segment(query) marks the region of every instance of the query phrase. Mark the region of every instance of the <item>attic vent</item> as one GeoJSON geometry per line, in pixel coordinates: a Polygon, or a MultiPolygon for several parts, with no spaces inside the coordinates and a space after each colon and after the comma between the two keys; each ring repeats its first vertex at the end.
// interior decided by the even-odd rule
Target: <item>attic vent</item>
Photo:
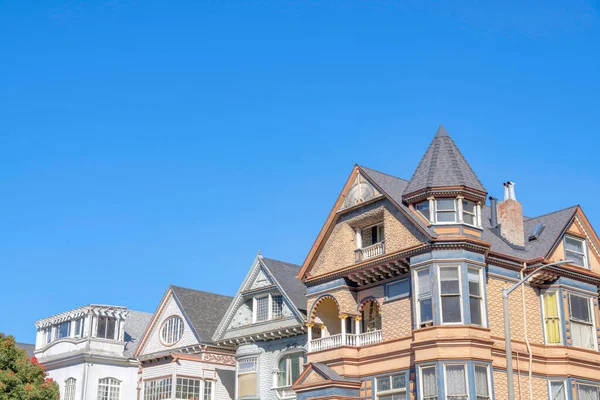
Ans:
{"type": "Polygon", "coordinates": [[[528,240],[531,241],[537,240],[542,232],[545,226],[541,223],[537,223],[533,230],[529,236],[528,240]]]}

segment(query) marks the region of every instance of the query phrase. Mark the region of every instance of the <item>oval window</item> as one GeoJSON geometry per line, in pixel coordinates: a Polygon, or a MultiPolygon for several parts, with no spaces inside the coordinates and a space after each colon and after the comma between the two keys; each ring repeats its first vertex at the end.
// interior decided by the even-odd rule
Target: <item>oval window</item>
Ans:
{"type": "Polygon", "coordinates": [[[172,316],[166,320],[163,324],[161,331],[161,338],[164,344],[168,345],[172,345],[176,343],[180,340],[183,333],[183,320],[178,316],[172,316]]]}

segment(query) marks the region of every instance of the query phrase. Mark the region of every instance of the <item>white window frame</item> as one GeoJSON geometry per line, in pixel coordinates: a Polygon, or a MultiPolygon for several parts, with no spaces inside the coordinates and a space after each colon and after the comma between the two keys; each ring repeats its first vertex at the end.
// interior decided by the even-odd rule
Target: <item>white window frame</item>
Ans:
{"type": "Polygon", "coordinates": [[[76,387],[77,381],[74,377],[70,377],[65,380],[63,397],[61,397],[61,399],[66,400],[75,400],[76,398],[76,387]]]}
{"type": "Polygon", "coordinates": [[[282,318],[285,304],[285,300],[282,294],[272,294],[268,294],[253,296],[252,316],[252,323],[260,323],[282,318]],[[267,318],[263,320],[258,320],[258,301],[267,298],[267,318]],[[274,310],[274,304],[273,297],[281,297],[281,316],[275,316],[273,312],[274,310]]]}
{"type": "Polygon", "coordinates": [[[71,321],[64,321],[62,322],[57,324],[56,327],[56,340],[59,340],[69,338],[71,335],[71,321]],[[64,326],[68,327],[67,328],[66,335],[62,336],[60,336],[61,327],[63,327],[64,326]]]}
{"type": "Polygon", "coordinates": [[[443,365],[444,377],[443,382],[444,380],[444,392],[446,395],[446,399],[449,399],[448,391],[447,386],[447,367],[450,366],[463,366],[464,370],[465,378],[465,387],[467,391],[467,393],[458,395],[456,396],[465,397],[468,399],[470,398],[469,393],[469,381],[467,364],[465,363],[457,363],[452,362],[448,363],[444,363],[443,365]]]}
{"type": "Polygon", "coordinates": [[[582,238],[570,235],[565,235],[563,245],[564,246],[565,260],[569,260],[568,252],[574,253],[582,256],[584,261],[584,265],[574,264],[575,265],[583,268],[590,269],[589,261],[587,256],[588,252],[587,240],[582,238]],[[568,240],[572,240],[576,241],[581,242],[583,251],[582,253],[572,250],[568,250],[566,242],[568,240]]]}
{"type": "Polygon", "coordinates": [[[396,395],[397,394],[402,394],[406,395],[407,400],[409,396],[408,390],[409,382],[406,378],[406,375],[404,372],[394,373],[388,375],[382,376],[375,376],[375,398],[378,399],[379,397],[396,395]],[[405,380],[405,388],[395,389],[393,387],[393,376],[403,376],[405,380]],[[380,391],[378,385],[378,380],[384,378],[389,379],[390,383],[390,389],[385,391],[380,391]]]}
{"type": "Polygon", "coordinates": [[[434,323],[433,308],[434,310],[433,301],[433,287],[434,281],[431,276],[431,266],[424,267],[414,270],[414,292],[415,304],[418,306],[415,309],[417,325],[417,329],[423,327],[422,324],[429,324],[433,325],[434,323]],[[424,271],[424,269],[428,271],[430,289],[429,296],[421,298],[421,294],[419,291],[419,272],[424,271]],[[431,301],[432,317],[431,321],[421,321],[421,301],[428,299],[431,301]]]}
{"type": "Polygon", "coordinates": [[[72,337],[77,338],[82,338],[84,337],[85,317],[81,317],[72,321],[72,337]]]}
{"type": "MultiPolygon", "coordinates": [[[[571,296],[575,296],[587,299],[589,308],[589,312],[591,320],[592,332],[593,343],[594,345],[593,350],[598,350],[598,343],[596,323],[595,310],[592,296],[576,293],[569,292],[568,295],[569,317],[569,320],[571,332],[571,346],[579,348],[586,348],[584,347],[574,346],[573,343],[572,317],[571,302],[571,296]]],[[[575,321],[577,323],[583,323],[585,322],[575,321]]]]}
{"type": "Polygon", "coordinates": [[[447,265],[441,264],[437,265],[438,291],[437,290],[440,314],[440,325],[460,325],[464,324],[464,307],[463,298],[462,267],[460,264],[452,265],[447,265]],[[456,322],[444,322],[444,318],[442,301],[442,297],[455,297],[457,294],[447,295],[449,294],[443,295],[441,292],[441,270],[445,268],[457,268],[458,274],[459,300],[460,308],[460,321],[456,322]]]}
{"type": "MultiPolygon", "coordinates": [[[[473,370],[474,376],[474,380],[476,399],[477,400],[483,396],[478,396],[477,391],[477,385],[476,387],[477,381],[476,368],[481,367],[486,369],[486,374],[488,394],[488,398],[489,400],[493,399],[492,393],[491,369],[489,364],[484,364],[474,363],[473,370]]],[[[468,379],[468,374],[467,376],[467,381],[468,379]]]]}
{"type": "Polygon", "coordinates": [[[419,366],[419,383],[418,400],[439,400],[439,394],[437,366],[434,364],[425,365],[419,366]],[[423,369],[427,369],[429,368],[433,368],[435,373],[436,391],[436,397],[429,396],[427,397],[423,397],[424,392],[423,387],[423,369]]]}
{"type": "Polygon", "coordinates": [[[162,344],[168,346],[172,346],[179,342],[183,336],[185,329],[185,325],[182,317],[178,315],[171,315],[161,324],[160,331],[160,337],[162,344]]]}
{"type": "MultiPolygon", "coordinates": [[[[189,381],[198,382],[198,398],[203,400],[204,386],[204,381],[199,378],[194,378],[186,376],[177,376],[175,380],[174,388],[172,390],[171,397],[175,398],[177,400],[186,400],[190,397],[185,398],[183,397],[178,397],[178,392],[177,387],[180,386],[183,388],[185,387],[187,391],[190,387],[195,387],[189,385],[189,381]],[[184,386],[182,381],[180,384],[179,381],[184,379],[188,381],[188,385],[184,386]]],[[[192,395],[196,395],[193,392],[192,395]]]]}
{"type": "Polygon", "coordinates": [[[119,400],[121,397],[121,391],[120,393],[121,385],[121,381],[115,378],[109,377],[101,378],[98,381],[97,400],[119,400]],[[101,397],[100,387],[102,384],[108,388],[108,398],[101,397]],[[112,391],[111,393],[111,388],[117,388],[117,397],[111,397],[112,391]],[[106,383],[102,382],[106,380],[106,383]]]}
{"type": "Polygon", "coordinates": [[[453,225],[459,223],[459,212],[457,202],[457,197],[446,197],[444,198],[437,198],[434,200],[435,206],[434,214],[435,220],[435,224],[440,225],[453,225]],[[438,200],[453,200],[454,210],[444,210],[438,211],[438,200]],[[454,221],[438,221],[438,213],[451,213],[453,212],[455,216],[454,221]]]}
{"type": "Polygon", "coordinates": [[[479,208],[477,202],[472,201],[467,199],[462,198],[458,200],[461,201],[460,212],[461,210],[462,214],[460,217],[459,215],[459,220],[463,222],[462,223],[466,225],[475,227],[479,227],[479,219],[478,210],[479,208]],[[473,203],[474,207],[473,206],[473,211],[472,213],[467,211],[465,211],[464,205],[462,202],[466,202],[473,203]],[[465,213],[466,214],[474,216],[473,217],[474,223],[472,224],[466,222],[464,218],[465,213]]]}
{"type": "Polygon", "coordinates": [[[258,373],[259,371],[259,367],[258,356],[248,356],[236,360],[236,371],[235,381],[236,399],[240,398],[239,395],[239,375],[255,374],[256,386],[255,390],[257,398],[260,393],[259,387],[260,389],[260,381],[259,383],[260,378],[258,373]],[[254,365],[253,370],[248,370],[240,371],[240,363],[250,361],[248,360],[253,360],[254,365]]]}
{"type": "Polygon", "coordinates": [[[570,397],[567,396],[567,385],[566,380],[556,379],[548,379],[548,398],[551,400],[555,400],[550,397],[552,394],[552,383],[558,383],[562,384],[564,393],[564,399],[566,400],[570,397]]]}
{"type": "Polygon", "coordinates": [[[216,388],[216,384],[213,380],[201,380],[201,391],[200,395],[202,400],[213,400],[215,396],[216,388]],[[206,387],[207,389],[207,384],[210,384],[210,394],[208,398],[207,399],[206,387]]]}
{"type": "MultiPolygon", "coordinates": [[[[541,300],[542,318],[544,338],[544,344],[552,346],[559,346],[563,345],[563,319],[561,303],[560,299],[562,298],[560,291],[557,289],[550,289],[544,290],[541,294],[541,300]],[[554,293],[555,297],[558,314],[559,324],[559,343],[548,343],[548,337],[546,323],[546,316],[545,303],[544,298],[547,293],[554,293]]],[[[569,309],[570,307],[570,300],[569,302],[569,309]]]]}
{"type": "Polygon", "coordinates": [[[113,317],[105,316],[96,316],[95,337],[103,339],[112,340],[117,340],[117,339],[119,335],[119,328],[118,319],[113,317]],[[100,320],[104,318],[107,320],[106,323],[104,331],[104,337],[98,335],[98,332],[100,320]],[[107,336],[108,328],[108,324],[112,319],[114,322],[114,334],[112,338],[108,337],[107,336]]]}
{"type": "Polygon", "coordinates": [[[283,318],[284,304],[284,300],[283,295],[277,294],[279,295],[269,295],[270,299],[270,305],[271,311],[270,309],[271,318],[269,319],[278,319],[283,318]],[[275,307],[276,303],[275,298],[278,298],[277,297],[281,299],[281,308],[279,314],[275,314],[275,307]]]}
{"type": "Polygon", "coordinates": [[[486,297],[483,272],[483,268],[470,265],[467,265],[467,288],[469,299],[469,313],[471,317],[471,324],[477,326],[486,327],[488,326],[487,315],[487,310],[486,303],[487,305],[486,297]],[[479,279],[480,301],[480,310],[482,318],[482,322],[481,325],[473,324],[471,312],[470,307],[470,301],[471,295],[469,286],[468,274],[469,270],[477,270],[479,275],[479,279]]]}
{"type": "MultiPolygon", "coordinates": [[[[278,389],[287,388],[292,386],[293,382],[288,385],[279,386],[279,375],[281,372],[279,365],[282,359],[286,359],[286,380],[289,381],[292,374],[291,361],[291,357],[297,355],[304,361],[306,358],[306,351],[299,349],[301,350],[287,351],[282,353],[276,358],[274,368],[278,372],[275,374],[273,374],[273,388],[278,389]]],[[[304,372],[304,362],[301,362],[299,367],[300,367],[300,375],[304,372]]]]}

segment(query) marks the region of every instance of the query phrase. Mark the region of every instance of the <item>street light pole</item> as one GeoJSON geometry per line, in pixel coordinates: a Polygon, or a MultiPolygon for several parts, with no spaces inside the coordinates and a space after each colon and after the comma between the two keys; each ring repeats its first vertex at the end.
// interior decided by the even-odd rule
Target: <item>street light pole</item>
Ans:
{"type": "Polygon", "coordinates": [[[512,349],[510,329],[510,315],[509,310],[508,295],[526,281],[533,275],[543,269],[553,266],[574,262],[570,260],[566,260],[544,265],[536,269],[531,273],[522,279],[509,289],[503,289],[502,296],[503,300],[504,316],[505,345],[507,369],[508,400],[514,400],[514,381],[512,359],[512,349]]]}

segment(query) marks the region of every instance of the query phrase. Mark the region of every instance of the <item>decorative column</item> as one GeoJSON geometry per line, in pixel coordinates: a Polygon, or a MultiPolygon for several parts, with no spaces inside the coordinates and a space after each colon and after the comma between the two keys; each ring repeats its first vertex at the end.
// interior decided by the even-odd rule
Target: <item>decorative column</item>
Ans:
{"type": "Polygon", "coordinates": [[[354,316],[355,324],[356,344],[357,348],[358,347],[362,344],[360,343],[361,323],[362,317],[360,316],[356,316],[355,318],[354,316]]]}
{"type": "Polygon", "coordinates": [[[356,241],[356,249],[361,249],[362,247],[362,232],[361,228],[357,227],[355,227],[356,241]]]}
{"type": "Polygon", "coordinates": [[[464,222],[463,215],[463,202],[462,204],[463,196],[458,195],[460,196],[457,196],[457,201],[458,205],[457,209],[458,215],[458,221],[459,223],[463,223],[464,222]]]}
{"type": "Polygon", "coordinates": [[[307,351],[310,352],[311,352],[312,333],[312,329],[314,325],[314,323],[310,322],[312,323],[307,323],[306,325],[308,329],[308,333],[307,331],[308,336],[307,351]]]}
{"type": "Polygon", "coordinates": [[[340,314],[339,316],[341,323],[341,340],[342,346],[346,345],[346,321],[348,317],[348,315],[344,314],[340,314]]]}
{"type": "Polygon", "coordinates": [[[429,221],[432,223],[434,223],[434,208],[435,206],[434,197],[428,197],[427,199],[429,202],[429,221]]]}
{"type": "Polygon", "coordinates": [[[481,216],[481,202],[477,202],[476,209],[476,213],[477,213],[476,217],[477,221],[476,222],[478,227],[482,227],[481,216]]]}

